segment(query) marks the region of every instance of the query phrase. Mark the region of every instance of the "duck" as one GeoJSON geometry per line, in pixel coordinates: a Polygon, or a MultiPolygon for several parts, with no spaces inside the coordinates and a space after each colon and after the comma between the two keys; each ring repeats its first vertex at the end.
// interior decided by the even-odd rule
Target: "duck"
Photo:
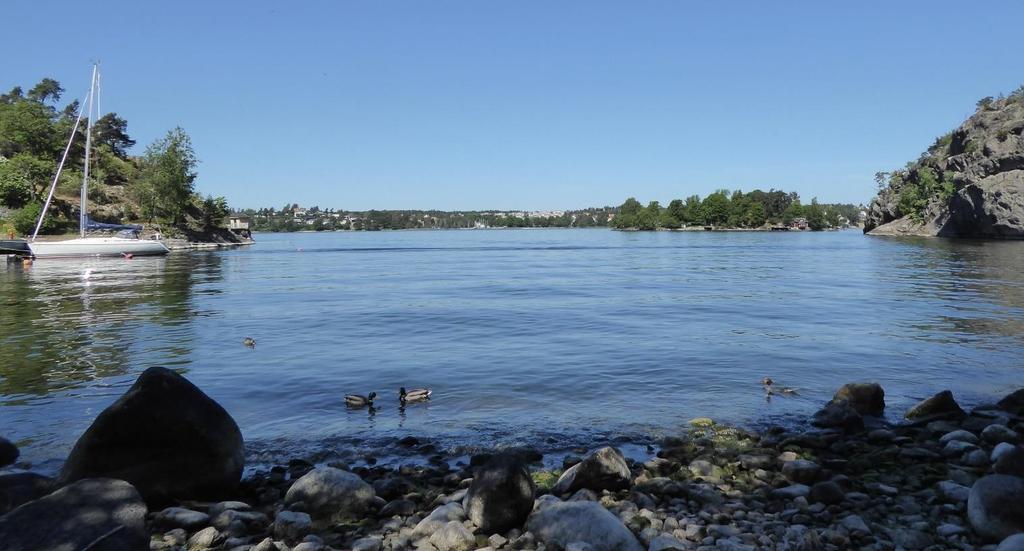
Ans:
{"type": "Polygon", "coordinates": [[[415,402],[427,400],[432,393],[432,389],[412,389],[407,391],[405,387],[401,387],[399,394],[400,402],[403,404],[410,402],[415,402]]]}
{"type": "Polygon", "coordinates": [[[774,382],[770,377],[765,377],[762,381],[765,391],[768,396],[779,394],[784,395],[793,395],[798,394],[798,389],[791,387],[784,387],[776,389],[774,386],[774,382]]]}
{"type": "Polygon", "coordinates": [[[243,344],[247,347],[251,348],[255,348],[256,342],[253,338],[249,337],[245,337],[243,340],[243,344]]]}
{"type": "Polygon", "coordinates": [[[347,407],[360,408],[368,406],[373,408],[373,402],[376,397],[376,392],[370,392],[367,396],[352,394],[344,396],[347,407]]]}

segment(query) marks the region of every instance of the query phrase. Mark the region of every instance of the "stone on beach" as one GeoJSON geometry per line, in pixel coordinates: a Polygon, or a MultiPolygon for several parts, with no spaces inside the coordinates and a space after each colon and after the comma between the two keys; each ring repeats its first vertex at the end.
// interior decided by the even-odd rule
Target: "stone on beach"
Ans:
{"type": "Polygon", "coordinates": [[[640,551],[644,549],[630,530],[614,515],[598,503],[586,501],[562,502],[556,501],[539,505],[538,510],[531,514],[527,522],[527,529],[542,541],[551,546],[564,548],[574,542],[581,542],[590,546],[593,551],[640,551]]]}
{"type": "Polygon", "coordinates": [[[620,451],[612,447],[604,447],[592,453],[579,463],[564,472],[559,478],[552,490],[552,494],[563,495],[584,488],[597,491],[604,490],[620,490],[628,487],[631,480],[631,473],[623,455],[620,451]]]}
{"type": "Polygon", "coordinates": [[[1024,479],[1013,476],[996,474],[981,478],[971,488],[968,504],[968,518],[975,531],[989,541],[999,541],[1013,534],[1024,531],[1024,479]]]}
{"type": "Polygon", "coordinates": [[[53,491],[56,487],[56,481],[48,477],[34,473],[25,472],[0,475],[0,515],[20,505],[39,498],[53,491]]]}
{"type": "Polygon", "coordinates": [[[1000,400],[997,404],[998,408],[1018,416],[1024,417],[1024,388],[1022,388],[1013,392],[1000,400]]]}
{"type": "Polygon", "coordinates": [[[86,478],[105,477],[122,479],[132,483],[147,502],[162,502],[175,499],[207,499],[230,493],[239,483],[244,465],[244,445],[238,426],[223,408],[186,379],[171,370],[155,367],[143,372],[128,391],[102,412],[76,443],[63,468],[60,478],[66,483],[86,478]]]}
{"type": "Polygon", "coordinates": [[[905,418],[909,420],[920,421],[925,421],[939,419],[951,419],[962,418],[967,415],[954,398],[950,390],[944,390],[918,403],[905,413],[905,418]]]}
{"type": "Polygon", "coordinates": [[[532,478],[520,460],[510,455],[495,456],[486,464],[476,469],[465,499],[465,510],[470,520],[485,534],[504,533],[513,528],[521,527],[532,510],[534,501],[535,485],[532,478]]]}
{"type": "Polygon", "coordinates": [[[884,412],[885,405],[883,388],[877,383],[846,383],[834,394],[833,402],[845,401],[861,415],[881,416],[884,412]]]}
{"type": "Polygon", "coordinates": [[[75,551],[89,548],[113,551],[130,551],[147,548],[148,538],[144,531],[147,508],[136,489],[125,481],[109,479],[87,479],[78,481],[37,500],[21,505],[0,518],[0,551],[75,551]]]}
{"type": "Polygon", "coordinates": [[[460,522],[452,520],[448,522],[429,537],[428,541],[433,547],[439,551],[469,551],[475,548],[475,539],[472,532],[460,522]]]}
{"type": "Polygon", "coordinates": [[[14,463],[20,455],[20,452],[15,444],[0,436],[0,468],[14,463]]]}
{"type": "Polygon", "coordinates": [[[331,467],[318,467],[301,477],[288,489],[284,500],[286,504],[301,502],[305,504],[307,510],[314,519],[328,521],[339,520],[365,512],[373,506],[376,497],[372,486],[366,483],[356,474],[331,467]]]}
{"type": "Polygon", "coordinates": [[[862,415],[846,401],[839,400],[831,402],[814,414],[812,424],[819,427],[826,428],[839,428],[849,432],[858,432],[864,430],[864,421],[862,415]]]}

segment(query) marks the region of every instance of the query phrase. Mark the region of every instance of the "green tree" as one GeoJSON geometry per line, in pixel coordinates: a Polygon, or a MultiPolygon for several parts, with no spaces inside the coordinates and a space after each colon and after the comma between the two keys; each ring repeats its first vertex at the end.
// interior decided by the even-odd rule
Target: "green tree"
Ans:
{"type": "Polygon", "coordinates": [[[814,231],[820,231],[826,228],[826,223],[825,212],[821,205],[818,202],[816,198],[812,198],[812,201],[806,211],[807,224],[810,229],[814,231]]]}
{"type": "Polygon", "coordinates": [[[150,220],[161,218],[177,226],[183,222],[183,216],[192,196],[196,177],[195,167],[198,163],[189,137],[181,127],[176,127],[163,138],[155,142],[148,147],[139,162],[139,175],[133,191],[143,211],[142,215],[150,220]]]}
{"type": "Polygon", "coordinates": [[[121,159],[127,158],[127,150],[136,144],[135,140],[131,139],[127,132],[127,121],[117,116],[117,113],[108,113],[97,120],[93,128],[93,139],[95,144],[109,147],[111,151],[121,159]]]}
{"type": "Polygon", "coordinates": [[[619,212],[614,221],[614,227],[620,229],[624,229],[637,227],[638,219],[639,215],[644,209],[640,202],[633,197],[629,197],[619,208],[619,212]]]}
{"type": "Polygon", "coordinates": [[[745,225],[748,227],[759,227],[765,224],[767,218],[763,204],[759,202],[753,202],[753,201],[748,204],[747,210],[744,216],[745,225]]]}
{"type": "Polygon", "coordinates": [[[56,80],[49,78],[44,78],[28,92],[28,98],[36,101],[42,103],[49,101],[58,102],[64,90],[56,80]]]}
{"type": "Polygon", "coordinates": [[[700,209],[702,223],[706,225],[717,226],[724,225],[728,220],[730,212],[729,199],[725,190],[720,190],[711,194],[702,201],[700,209]]]}

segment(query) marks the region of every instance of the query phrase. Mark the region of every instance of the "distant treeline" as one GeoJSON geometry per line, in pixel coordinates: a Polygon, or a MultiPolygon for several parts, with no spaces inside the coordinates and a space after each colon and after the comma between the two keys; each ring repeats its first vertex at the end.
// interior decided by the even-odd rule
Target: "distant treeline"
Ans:
{"type": "Polygon", "coordinates": [[[818,230],[858,223],[863,206],[850,204],[820,204],[815,197],[809,205],[802,205],[798,193],[773,190],[766,191],[756,190],[750,192],[719,190],[702,199],[697,195],[671,201],[667,207],[662,207],[658,201],[652,201],[645,207],[632,196],[621,205],[611,225],[618,229],[654,230],[659,229],[675,229],[691,226],[710,226],[718,228],[759,228],[768,225],[789,225],[802,222],[810,229],[818,230]]]}
{"type": "Polygon", "coordinates": [[[595,227],[607,227],[616,210],[613,206],[566,211],[459,211],[385,210],[351,211],[314,206],[307,209],[293,204],[280,209],[272,208],[249,209],[238,213],[249,217],[251,228],[255,231],[281,232],[302,231],[432,229],[496,228],[595,227]]]}

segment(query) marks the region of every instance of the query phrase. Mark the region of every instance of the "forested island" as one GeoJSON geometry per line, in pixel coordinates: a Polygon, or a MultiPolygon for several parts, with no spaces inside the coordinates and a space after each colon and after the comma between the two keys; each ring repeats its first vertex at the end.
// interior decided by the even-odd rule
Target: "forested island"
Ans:
{"type": "MultiPolygon", "coordinates": [[[[92,140],[93,145],[88,194],[91,220],[115,224],[142,223],[167,236],[203,240],[232,236],[221,226],[230,209],[223,197],[201,196],[195,189],[197,158],[188,135],[182,128],[176,127],[146,147],[141,156],[129,153],[137,142],[128,135],[128,121],[114,113],[107,113],[93,123],[92,140]]],[[[45,78],[26,92],[19,86],[0,96],[0,226],[5,234],[29,235],[33,231],[81,107],[77,99],[61,106],[64,89],[57,80],[45,78]]],[[[78,230],[79,192],[83,177],[86,124],[84,120],[77,130],[58,182],[54,199],[41,230],[42,234],[60,234],[78,230]]]]}
{"type": "Polygon", "coordinates": [[[849,204],[820,204],[815,197],[809,205],[803,205],[797,192],[786,192],[772,189],[768,191],[756,190],[745,193],[740,190],[730,191],[722,189],[714,192],[702,199],[697,194],[684,199],[674,199],[665,208],[657,201],[652,201],[645,207],[637,199],[630,197],[620,206],[612,224],[614,228],[624,230],[636,230],[681,229],[689,227],[720,229],[769,229],[773,227],[808,229],[816,231],[858,225],[864,206],[849,204]]]}

